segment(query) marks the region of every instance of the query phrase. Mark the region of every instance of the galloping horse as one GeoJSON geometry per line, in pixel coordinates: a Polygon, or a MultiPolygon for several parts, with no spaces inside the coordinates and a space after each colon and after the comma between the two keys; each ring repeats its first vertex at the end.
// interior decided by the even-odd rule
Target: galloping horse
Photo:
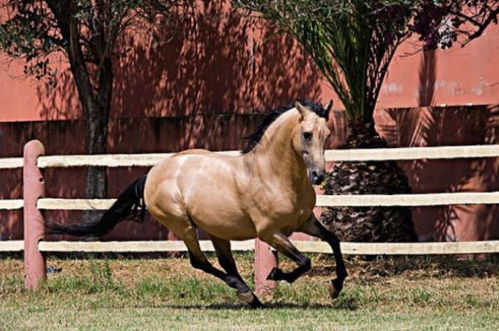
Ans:
{"type": "Polygon", "coordinates": [[[315,104],[308,104],[311,108],[296,102],[295,107],[268,118],[252,137],[249,147],[239,156],[229,156],[196,149],[183,151],[163,160],[152,168],[147,175],[138,179],[122,193],[110,209],[98,221],[72,226],[49,224],[50,233],[80,235],[102,235],[108,232],[119,222],[137,214],[139,208],[143,219],[145,210],[187,244],[191,265],[219,278],[236,290],[239,298],[253,307],[261,306],[260,302],[239,274],[230,249],[230,240],[242,240],[259,238],[295,262],[298,266],[289,273],[275,267],[267,278],[273,280],[284,280],[291,283],[311,268],[311,260],[304,255],[289,241],[288,236],[295,231],[315,236],[329,243],[334,253],[337,277],[329,286],[330,295],[334,298],[339,295],[347,274],[341,254],[338,238],[321,224],[312,213],[317,199],[312,184],[320,184],[324,178],[324,144],[330,133],[326,123],[332,102],[325,109],[315,104]],[[212,266],[200,248],[196,231],[197,226],[205,231],[213,243],[219,262],[225,272],[212,266]]]}

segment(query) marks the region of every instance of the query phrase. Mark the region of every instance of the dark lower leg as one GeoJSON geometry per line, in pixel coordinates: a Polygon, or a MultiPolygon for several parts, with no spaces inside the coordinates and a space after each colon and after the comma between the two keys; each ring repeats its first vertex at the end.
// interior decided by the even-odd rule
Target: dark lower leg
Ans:
{"type": "Polygon", "coordinates": [[[340,242],[337,236],[319,223],[318,226],[320,226],[321,234],[320,238],[328,242],[331,247],[333,251],[336,265],[336,270],[338,278],[346,278],[347,273],[342,255],[340,246],[340,242]]]}
{"type": "Polygon", "coordinates": [[[219,239],[215,237],[211,236],[212,241],[214,245],[215,251],[219,262],[221,266],[228,274],[236,277],[242,281],[243,280],[239,273],[231,252],[230,242],[225,240],[219,239]]]}
{"type": "Polygon", "coordinates": [[[304,225],[304,227],[300,230],[306,233],[318,237],[323,240],[327,242],[332,248],[336,265],[336,272],[337,278],[332,280],[333,287],[330,291],[331,296],[334,298],[338,296],[342,289],[344,281],[348,274],[343,260],[340,246],[340,242],[336,235],[324,227],[319,221],[314,218],[314,220],[304,225]]]}
{"type": "Polygon", "coordinates": [[[311,260],[304,255],[291,243],[287,237],[281,234],[275,234],[266,242],[273,247],[279,252],[285,255],[299,265],[295,269],[289,272],[285,272],[278,268],[273,269],[268,276],[268,280],[284,280],[290,283],[294,282],[298,278],[306,272],[311,269],[311,260]]]}
{"type": "Polygon", "coordinates": [[[262,306],[260,301],[247,285],[242,278],[239,273],[231,251],[230,242],[225,240],[219,239],[212,236],[211,238],[214,245],[216,254],[219,262],[222,267],[227,273],[230,276],[237,278],[240,282],[236,288],[238,297],[243,301],[249,303],[253,307],[258,307],[262,306]]]}
{"type": "Polygon", "coordinates": [[[195,268],[201,270],[214,276],[224,281],[228,285],[233,288],[237,288],[240,287],[240,281],[237,277],[231,276],[216,268],[211,264],[203,254],[201,256],[195,253],[189,249],[189,254],[191,265],[195,268]]]}

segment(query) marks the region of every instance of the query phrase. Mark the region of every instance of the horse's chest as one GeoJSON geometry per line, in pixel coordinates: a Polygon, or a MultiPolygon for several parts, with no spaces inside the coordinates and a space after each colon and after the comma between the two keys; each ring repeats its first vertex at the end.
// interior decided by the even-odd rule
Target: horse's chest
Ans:
{"type": "Polygon", "coordinates": [[[297,230],[303,222],[307,220],[313,211],[315,196],[307,195],[297,195],[293,196],[274,196],[265,200],[263,196],[258,205],[258,213],[263,218],[269,220],[269,226],[277,230],[277,229],[285,233],[290,233],[297,230]]]}

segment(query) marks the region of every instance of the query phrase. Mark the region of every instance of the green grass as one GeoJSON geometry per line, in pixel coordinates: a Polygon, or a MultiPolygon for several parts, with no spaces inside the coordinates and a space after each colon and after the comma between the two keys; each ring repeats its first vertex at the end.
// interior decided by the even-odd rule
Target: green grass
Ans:
{"type": "MultiPolygon", "coordinates": [[[[303,330],[334,329],[367,330],[398,330],[402,329],[427,330],[453,329],[460,330],[497,330],[499,326],[499,272],[497,263],[478,261],[456,261],[451,259],[405,258],[376,260],[372,261],[352,260],[347,263],[350,276],[340,297],[333,302],[329,299],[325,285],[333,272],[328,260],[314,256],[315,270],[291,285],[281,283],[265,309],[251,310],[238,301],[233,290],[214,278],[191,268],[186,258],[150,259],[95,259],[84,260],[76,258],[50,259],[48,265],[62,267],[62,273],[50,275],[43,288],[36,292],[23,290],[22,260],[4,257],[0,262],[0,330],[23,329],[80,329],[85,330],[154,329],[303,330]]],[[[241,272],[246,279],[252,280],[252,258],[247,254],[236,256],[241,272]]],[[[283,266],[288,269],[292,265],[285,261],[283,266]]]]}

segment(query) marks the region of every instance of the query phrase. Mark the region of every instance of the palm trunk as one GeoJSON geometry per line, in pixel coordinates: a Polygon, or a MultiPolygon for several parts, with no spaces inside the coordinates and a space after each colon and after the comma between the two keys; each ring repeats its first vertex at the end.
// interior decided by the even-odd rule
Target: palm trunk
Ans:
{"type": "MultiPolygon", "coordinates": [[[[321,221],[325,224],[343,241],[368,242],[393,242],[418,241],[412,221],[411,212],[408,207],[330,207],[325,210],[321,216],[321,221]]],[[[403,170],[394,161],[385,161],[381,162],[336,162],[324,186],[325,194],[335,195],[346,194],[393,194],[410,193],[410,188],[403,170]]],[[[374,124],[358,122],[349,124],[350,135],[346,143],[342,148],[383,148],[387,145],[374,129],[374,124]]]]}

